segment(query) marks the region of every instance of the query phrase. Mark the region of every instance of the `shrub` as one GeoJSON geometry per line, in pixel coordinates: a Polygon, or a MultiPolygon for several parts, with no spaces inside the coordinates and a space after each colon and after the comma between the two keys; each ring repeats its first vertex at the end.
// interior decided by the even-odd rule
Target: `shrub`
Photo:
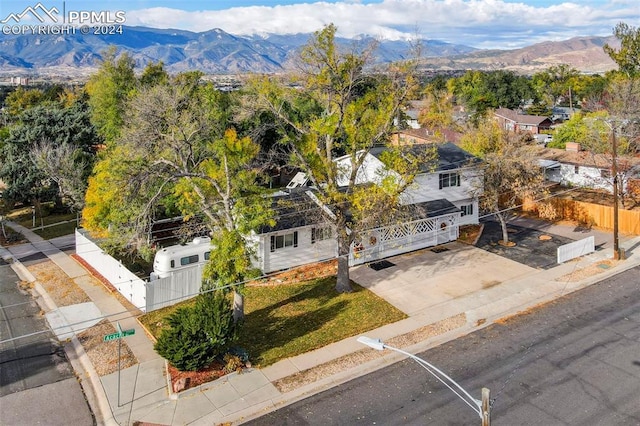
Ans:
{"type": "Polygon", "coordinates": [[[182,371],[195,371],[206,367],[218,356],[224,353],[235,340],[238,334],[238,325],[234,321],[230,301],[221,290],[199,295],[194,306],[179,308],[168,319],[169,328],[164,329],[153,348],[174,367],[182,371]]]}

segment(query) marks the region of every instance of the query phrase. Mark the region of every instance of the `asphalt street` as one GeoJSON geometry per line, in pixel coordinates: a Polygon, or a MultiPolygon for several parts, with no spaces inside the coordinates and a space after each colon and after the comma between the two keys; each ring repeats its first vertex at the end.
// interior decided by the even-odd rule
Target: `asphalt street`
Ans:
{"type": "Polygon", "coordinates": [[[51,331],[38,306],[29,293],[19,288],[18,284],[20,280],[10,266],[0,259],[0,422],[3,426],[44,424],[49,425],[93,425],[94,420],[82,390],[67,359],[63,348],[51,331]]]}
{"type": "MultiPolygon", "coordinates": [[[[517,316],[417,355],[435,365],[457,381],[471,394],[479,399],[483,386],[492,390],[492,425],[640,425],[640,266],[523,314],[517,316]]],[[[480,424],[480,418],[473,410],[413,361],[404,360],[278,410],[247,423],[251,425],[344,425],[348,424],[387,425],[457,425],[480,424]]]]}

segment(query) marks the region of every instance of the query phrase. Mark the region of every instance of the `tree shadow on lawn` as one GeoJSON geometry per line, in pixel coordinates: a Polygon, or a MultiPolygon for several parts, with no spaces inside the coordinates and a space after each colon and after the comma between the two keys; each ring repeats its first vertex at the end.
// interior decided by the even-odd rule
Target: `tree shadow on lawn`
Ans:
{"type": "MultiPolygon", "coordinates": [[[[353,320],[353,312],[349,312],[350,299],[355,294],[366,290],[357,285],[353,285],[354,291],[349,294],[337,294],[332,284],[336,279],[321,279],[311,284],[298,285],[301,291],[283,299],[252,311],[248,309],[238,344],[248,351],[253,363],[262,366],[321,347],[345,337],[351,333],[345,329],[353,320]]],[[[278,285],[273,287],[263,287],[258,291],[279,291],[278,285]]],[[[251,296],[247,295],[247,305],[251,304],[251,296]]]]}

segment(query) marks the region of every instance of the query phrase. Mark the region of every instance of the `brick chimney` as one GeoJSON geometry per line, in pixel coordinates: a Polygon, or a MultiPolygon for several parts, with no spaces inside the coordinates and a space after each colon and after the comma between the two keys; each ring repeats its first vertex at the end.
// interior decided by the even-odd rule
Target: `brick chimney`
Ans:
{"type": "Polygon", "coordinates": [[[567,142],[565,146],[566,151],[578,152],[581,151],[581,147],[580,143],[574,142],[567,142]]]}

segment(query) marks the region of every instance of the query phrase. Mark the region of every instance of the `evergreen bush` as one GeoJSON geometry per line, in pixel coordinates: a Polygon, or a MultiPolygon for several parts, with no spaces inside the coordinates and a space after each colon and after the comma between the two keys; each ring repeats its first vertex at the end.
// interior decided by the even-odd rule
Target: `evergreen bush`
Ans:
{"type": "Polygon", "coordinates": [[[157,353],[167,360],[171,365],[181,371],[195,371],[203,368],[210,364],[217,356],[224,354],[237,337],[239,324],[234,323],[231,302],[222,291],[214,291],[198,295],[195,305],[178,309],[168,318],[169,328],[163,330],[154,347],[157,353]]]}

